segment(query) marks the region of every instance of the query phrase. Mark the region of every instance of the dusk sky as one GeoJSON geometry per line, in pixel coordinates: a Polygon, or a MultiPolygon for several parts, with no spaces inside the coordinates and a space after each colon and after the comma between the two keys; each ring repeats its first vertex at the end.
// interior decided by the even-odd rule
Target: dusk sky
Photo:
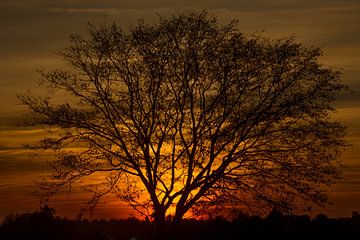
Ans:
{"type": "MultiPolygon", "coordinates": [[[[360,16],[360,0],[254,0],[250,1],[240,0],[152,0],[21,0],[0,0],[0,185],[0,219],[8,213],[30,211],[38,208],[39,200],[32,195],[33,183],[49,171],[46,162],[52,157],[46,156],[34,156],[23,146],[38,140],[43,134],[43,130],[16,127],[16,123],[26,108],[19,105],[16,95],[29,91],[35,93],[39,91],[36,81],[39,77],[37,69],[52,70],[63,63],[56,53],[68,45],[69,35],[74,33],[85,34],[88,22],[96,24],[104,22],[115,21],[126,30],[135,25],[139,18],[151,23],[157,20],[157,13],[170,15],[181,10],[205,10],[218,17],[220,23],[225,23],[238,18],[240,30],[246,33],[256,32],[272,38],[288,37],[293,35],[301,42],[308,46],[322,46],[325,54],[321,59],[322,63],[340,70],[343,74],[342,79],[349,87],[349,91],[341,95],[333,105],[338,109],[333,117],[347,126],[347,140],[352,146],[347,148],[341,159],[344,165],[344,180],[328,189],[331,204],[324,209],[316,209],[316,212],[323,212],[332,217],[350,216],[352,211],[360,211],[360,162],[358,158],[360,151],[360,16]]],[[[74,217],[87,199],[83,192],[75,192],[69,196],[66,192],[54,198],[50,205],[56,208],[62,215],[74,217]]],[[[107,204],[101,204],[94,215],[100,217],[126,217],[133,212],[127,207],[111,199],[107,199],[107,204]]]]}

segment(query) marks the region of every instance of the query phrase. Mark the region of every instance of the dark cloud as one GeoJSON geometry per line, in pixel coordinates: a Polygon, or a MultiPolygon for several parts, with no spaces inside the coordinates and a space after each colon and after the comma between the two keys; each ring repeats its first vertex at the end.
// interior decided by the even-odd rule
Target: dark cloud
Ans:
{"type": "Polygon", "coordinates": [[[25,180],[21,177],[25,174],[33,175],[43,174],[50,169],[48,165],[46,157],[41,157],[41,159],[37,158],[31,157],[29,151],[24,151],[23,149],[16,147],[0,146],[0,173],[1,177],[0,178],[2,183],[9,183],[9,176],[17,176],[21,178],[17,179],[20,181],[24,181],[25,180]]]}
{"type": "Polygon", "coordinates": [[[360,91],[358,90],[350,90],[341,94],[337,97],[337,101],[335,102],[335,106],[339,108],[354,108],[359,107],[360,93],[360,91]]]}

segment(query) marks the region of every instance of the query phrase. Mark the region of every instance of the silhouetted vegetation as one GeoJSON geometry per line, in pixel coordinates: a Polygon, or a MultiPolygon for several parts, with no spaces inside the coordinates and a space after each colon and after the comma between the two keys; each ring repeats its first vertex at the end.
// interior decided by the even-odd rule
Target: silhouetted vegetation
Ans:
{"type": "Polygon", "coordinates": [[[116,24],[91,26],[87,36],[72,35],[69,46],[60,54],[69,68],[41,73],[41,84],[51,92],[49,96],[37,97],[25,94],[18,97],[29,110],[24,125],[51,128],[53,133],[40,141],[33,149],[38,150],[53,150],[57,160],[51,162],[52,173],[37,185],[41,197],[47,198],[61,189],[90,176],[96,176],[97,182],[87,186],[94,195],[89,204],[92,209],[104,194],[113,193],[140,213],[161,225],[169,214],[170,207],[176,209],[171,221],[180,222],[188,212],[206,214],[230,205],[236,206],[241,205],[266,211],[276,208],[285,213],[301,212],[311,203],[322,205],[327,202],[326,193],[322,191],[321,185],[329,185],[341,179],[341,165],[337,160],[346,145],[344,141],[344,126],[331,118],[332,104],[337,94],[346,88],[339,78],[341,73],[318,62],[322,52],[321,48],[305,46],[292,37],[275,40],[240,32],[237,20],[223,26],[205,12],[199,13],[178,13],[169,17],[161,16],[158,22],[152,25],[141,22],[129,31],[125,31],[116,24]],[[54,92],[68,98],[54,99],[54,92]]]}
{"type": "MultiPolygon", "coordinates": [[[[164,229],[165,239],[172,239],[176,240],[185,239],[189,240],[196,239],[287,239],[333,239],[336,237],[341,237],[341,239],[348,239],[352,236],[358,236],[360,232],[360,216],[358,212],[354,212],[351,218],[330,218],[323,214],[319,214],[314,219],[307,216],[284,215],[277,210],[273,210],[269,215],[264,218],[259,216],[253,216],[240,213],[231,220],[218,217],[208,220],[200,220],[186,219],[179,224],[175,224],[167,222],[164,229]]],[[[2,223],[0,229],[0,239],[47,239],[62,240],[66,239],[83,240],[118,240],[141,239],[143,240],[152,239],[153,233],[153,224],[148,222],[138,220],[134,218],[130,218],[126,220],[94,220],[90,221],[86,219],[78,220],[71,220],[64,218],[56,217],[54,209],[46,207],[32,213],[27,213],[8,216],[2,223]]]]}

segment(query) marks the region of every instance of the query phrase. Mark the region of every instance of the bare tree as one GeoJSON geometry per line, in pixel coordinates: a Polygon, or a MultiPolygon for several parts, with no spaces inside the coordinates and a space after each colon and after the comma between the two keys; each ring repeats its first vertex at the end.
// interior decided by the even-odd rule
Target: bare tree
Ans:
{"type": "Polygon", "coordinates": [[[21,101],[29,108],[28,125],[51,127],[58,135],[43,139],[36,148],[54,150],[59,159],[52,164],[53,173],[38,185],[39,189],[52,194],[86,176],[99,173],[106,181],[100,190],[93,189],[95,195],[91,202],[95,204],[104,193],[115,193],[140,212],[161,224],[172,210],[174,223],[180,221],[189,210],[224,208],[234,205],[260,208],[275,207],[282,211],[293,211],[307,206],[311,203],[323,204],[328,200],[320,186],[332,183],[340,178],[338,158],[344,147],[344,127],[331,119],[332,108],[330,104],[338,92],[345,89],[339,78],[340,73],[319,63],[318,58],[322,53],[321,48],[304,46],[292,37],[278,40],[271,40],[256,35],[246,36],[238,30],[236,20],[223,26],[205,12],[199,13],[179,13],[171,17],[160,17],[158,23],[151,25],[141,22],[127,33],[115,24],[90,27],[88,37],[72,36],[70,46],[60,53],[71,70],[58,70],[42,73],[41,83],[50,89],[66,93],[63,104],[56,104],[48,97],[20,96],[21,101]],[[70,152],[68,146],[79,146],[70,152]]]}

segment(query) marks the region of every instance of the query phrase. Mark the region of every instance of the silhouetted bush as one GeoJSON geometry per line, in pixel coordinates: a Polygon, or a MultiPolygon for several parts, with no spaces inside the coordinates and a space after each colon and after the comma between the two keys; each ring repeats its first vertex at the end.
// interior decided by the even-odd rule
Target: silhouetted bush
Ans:
{"type": "MultiPolygon", "coordinates": [[[[300,216],[288,215],[284,215],[274,209],[267,217],[252,216],[242,213],[238,214],[234,219],[230,221],[220,217],[210,220],[201,220],[187,219],[176,225],[172,223],[168,222],[163,226],[164,235],[163,239],[176,240],[184,239],[188,240],[211,239],[217,240],[228,239],[336,239],[350,239],[350,236],[358,236],[360,232],[360,217],[358,213],[354,212],[351,218],[330,218],[323,214],[319,214],[313,219],[306,215],[300,216]]],[[[152,239],[153,224],[133,218],[125,220],[107,220],[103,219],[90,221],[86,219],[80,220],[72,220],[56,217],[54,209],[45,206],[38,211],[31,213],[16,214],[7,216],[3,221],[0,227],[0,239],[33,239],[40,240],[44,239],[59,240],[127,240],[131,239],[146,240],[152,239]]]]}

